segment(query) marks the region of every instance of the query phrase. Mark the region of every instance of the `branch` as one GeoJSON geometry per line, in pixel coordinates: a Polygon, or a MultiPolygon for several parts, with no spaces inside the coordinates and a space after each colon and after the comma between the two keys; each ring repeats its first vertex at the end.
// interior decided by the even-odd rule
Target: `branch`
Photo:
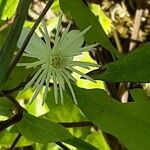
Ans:
{"type": "Polygon", "coordinates": [[[4,121],[0,121],[0,132],[4,130],[8,127],[14,124],[19,122],[22,118],[23,116],[23,112],[24,108],[21,107],[15,98],[10,95],[7,95],[1,92],[0,95],[0,96],[4,96],[8,98],[8,100],[10,100],[14,105],[15,106],[12,111],[12,116],[8,119],[4,121]]]}
{"type": "Polygon", "coordinates": [[[83,121],[85,122],[69,122],[71,123],[67,122],[66,123],[64,122],[58,123],[61,125],[67,128],[71,128],[80,127],[85,127],[92,126],[96,128],[97,128],[92,122],[88,121],[83,121]]]}
{"type": "Polygon", "coordinates": [[[10,150],[14,150],[14,149],[16,145],[19,141],[22,136],[21,133],[19,133],[13,142],[9,149],[10,150]]]}

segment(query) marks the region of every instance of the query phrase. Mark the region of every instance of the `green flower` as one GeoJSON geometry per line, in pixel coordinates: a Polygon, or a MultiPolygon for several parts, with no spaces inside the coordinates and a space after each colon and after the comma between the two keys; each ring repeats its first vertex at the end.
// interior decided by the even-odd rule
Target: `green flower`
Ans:
{"type": "MultiPolygon", "coordinates": [[[[53,82],[54,88],[54,92],[55,102],[58,103],[58,95],[60,94],[61,103],[63,104],[64,102],[63,92],[65,89],[65,84],[67,84],[69,88],[72,95],[73,100],[77,105],[77,102],[75,94],[70,81],[76,82],[76,79],[72,76],[71,72],[73,72],[77,73],[82,76],[88,80],[95,82],[93,79],[74,68],[76,66],[77,66],[89,69],[90,66],[94,67],[98,67],[98,65],[96,64],[78,61],[73,60],[74,56],[80,55],[83,52],[91,50],[93,48],[99,44],[88,45],[90,46],[88,46],[82,47],[84,41],[84,37],[83,36],[91,27],[91,26],[86,28],[86,29],[81,32],[79,30],[75,30],[69,31],[71,24],[71,23],[68,24],[61,37],[59,34],[61,29],[61,25],[63,14],[61,13],[58,23],[57,28],[56,34],[53,47],[51,47],[50,42],[50,38],[46,25],[44,21],[42,21],[42,25],[44,30],[40,29],[41,34],[44,38],[45,42],[44,42],[34,33],[24,52],[23,56],[35,58],[37,58],[37,61],[30,63],[19,63],[18,66],[24,66],[27,68],[25,69],[39,67],[39,69],[35,74],[31,80],[27,83],[23,91],[27,90],[29,87],[33,85],[34,94],[31,100],[32,101],[35,99],[41,90],[45,82],[45,88],[43,98],[43,102],[44,102],[47,96],[48,91],[50,82],[53,82]]],[[[26,36],[29,32],[30,30],[26,28],[24,28],[19,39],[18,43],[18,47],[20,48],[26,36]]]]}

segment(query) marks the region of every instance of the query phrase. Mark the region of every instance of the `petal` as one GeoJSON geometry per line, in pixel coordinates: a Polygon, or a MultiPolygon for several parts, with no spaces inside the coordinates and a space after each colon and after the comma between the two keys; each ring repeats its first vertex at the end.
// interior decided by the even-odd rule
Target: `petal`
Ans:
{"type": "Polygon", "coordinates": [[[87,69],[91,69],[88,67],[99,67],[99,65],[97,64],[85,62],[77,61],[69,61],[70,66],[77,66],[82,67],[87,69]]]}
{"type": "Polygon", "coordinates": [[[43,105],[47,97],[49,87],[49,83],[51,78],[51,73],[52,75],[51,70],[49,70],[49,71],[46,78],[46,82],[45,91],[44,92],[42,105],[43,105]]]}
{"type": "Polygon", "coordinates": [[[82,52],[90,51],[91,50],[95,47],[99,45],[97,42],[96,44],[88,45],[90,46],[80,47],[76,49],[76,50],[69,53],[68,51],[68,53],[64,53],[64,55],[69,57],[70,56],[77,56],[82,54],[82,52]]]}
{"type": "MultiPolygon", "coordinates": [[[[48,54],[47,53],[45,46],[45,43],[38,37],[36,33],[34,33],[31,38],[27,46],[26,45],[25,51],[28,52],[28,53],[33,55],[37,57],[38,58],[46,58],[44,57],[48,54]]],[[[28,28],[23,28],[23,29],[20,36],[17,44],[18,48],[22,48],[21,47],[26,37],[30,31],[30,29],[28,28]]]]}
{"type": "Polygon", "coordinates": [[[69,69],[74,72],[75,72],[80,75],[87,79],[88,80],[93,82],[96,83],[96,81],[90,77],[79,71],[73,68],[69,67],[68,69],[69,69]]]}
{"type": "Polygon", "coordinates": [[[62,106],[64,103],[63,91],[61,86],[59,82],[59,85],[60,94],[61,102],[62,106]]]}
{"type": "Polygon", "coordinates": [[[60,82],[61,86],[65,91],[65,86],[64,77],[63,79],[61,72],[60,74],[61,70],[57,70],[56,68],[55,72],[57,76],[58,82],[59,84],[60,82]]]}
{"type": "Polygon", "coordinates": [[[32,78],[26,85],[23,90],[22,92],[21,90],[21,93],[25,91],[31,86],[32,86],[35,81],[38,77],[41,72],[42,72],[43,68],[40,68],[37,72],[32,78]]]}
{"type": "Polygon", "coordinates": [[[54,44],[53,51],[58,51],[58,46],[60,38],[59,36],[58,36],[55,41],[54,44]]]}
{"type": "Polygon", "coordinates": [[[36,90],[36,89],[38,85],[44,77],[44,81],[45,80],[45,76],[47,73],[47,68],[44,68],[43,72],[40,74],[35,83],[33,87],[33,91],[36,90]]]}
{"type": "Polygon", "coordinates": [[[83,45],[84,39],[83,35],[92,27],[90,26],[88,27],[84,30],[81,32],[78,30],[73,30],[68,33],[62,43],[60,47],[61,47],[62,51],[64,51],[66,53],[71,55],[72,53],[73,55],[76,50],[77,49],[78,49],[83,45]]]}
{"type": "Polygon", "coordinates": [[[63,15],[63,12],[61,12],[59,18],[56,31],[55,39],[54,43],[55,43],[58,36],[59,36],[61,24],[63,15]]]}
{"type": "Polygon", "coordinates": [[[65,29],[61,37],[60,42],[58,46],[59,46],[59,48],[62,43],[64,39],[68,33],[71,25],[71,21],[65,29]]]}
{"type": "Polygon", "coordinates": [[[68,78],[74,81],[74,82],[78,82],[77,81],[71,74],[68,70],[64,68],[63,70],[62,68],[62,70],[68,78]]]}
{"type": "Polygon", "coordinates": [[[51,50],[50,40],[50,36],[49,36],[48,32],[45,21],[44,22],[44,18],[42,21],[42,25],[45,33],[45,39],[47,46],[48,49],[51,50]]]}
{"type": "Polygon", "coordinates": [[[45,73],[42,79],[38,85],[38,86],[30,102],[30,105],[32,103],[37,96],[41,90],[45,80],[46,76],[46,75],[45,73]]]}
{"type": "Polygon", "coordinates": [[[45,62],[43,61],[35,61],[37,62],[29,63],[18,63],[17,66],[27,66],[25,67],[26,69],[34,67],[35,68],[39,65],[41,65],[45,62]]]}
{"type": "Polygon", "coordinates": [[[55,72],[53,71],[52,73],[53,77],[54,91],[54,93],[55,103],[58,104],[58,92],[57,81],[55,72]]]}
{"type": "Polygon", "coordinates": [[[64,53],[70,53],[74,52],[74,51],[82,46],[84,42],[84,38],[80,31],[78,30],[73,30],[71,31],[67,34],[62,42],[59,47],[63,52],[64,53]]]}
{"type": "Polygon", "coordinates": [[[77,103],[77,102],[75,94],[71,84],[67,76],[62,72],[61,73],[65,80],[70,90],[73,97],[73,99],[75,103],[76,105],[77,103]]]}

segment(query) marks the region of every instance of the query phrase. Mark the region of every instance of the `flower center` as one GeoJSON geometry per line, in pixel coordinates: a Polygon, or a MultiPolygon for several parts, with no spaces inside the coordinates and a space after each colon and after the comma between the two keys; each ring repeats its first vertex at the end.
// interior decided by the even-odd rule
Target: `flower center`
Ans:
{"type": "Polygon", "coordinates": [[[50,59],[50,65],[55,68],[61,68],[63,64],[62,59],[62,57],[58,55],[53,55],[50,59]]]}

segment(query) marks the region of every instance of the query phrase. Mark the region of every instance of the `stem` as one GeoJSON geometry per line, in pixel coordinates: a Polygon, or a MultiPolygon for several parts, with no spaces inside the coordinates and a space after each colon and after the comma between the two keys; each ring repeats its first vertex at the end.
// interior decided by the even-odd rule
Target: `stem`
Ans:
{"type": "Polygon", "coordinates": [[[70,150],[70,149],[60,142],[54,142],[64,150],[70,150]]]}
{"type": "Polygon", "coordinates": [[[112,28],[112,30],[115,41],[117,48],[120,53],[123,53],[123,49],[121,43],[117,32],[116,29],[112,28]]]}
{"type": "Polygon", "coordinates": [[[8,100],[10,100],[14,105],[15,106],[12,111],[12,116],[8,119],[4,121],[0,121],[0,132],[4,130],[8,127],[19,122],[22,118],[23,116],[23,110],[24,110],[19,104],[15,98],[10,95],[7,95],[1,92],[0,95],[0,96],[4,96],[8,98],[8,100]]]}
{"type": "Polygon", "coordinates": [[[19,141],[22,136],[21,133],[19,133],[13,142],[10,148],[9,149],[9,150],[13,150],[19,141]]]}
{"type": "Polygon", "coordinates": [[[93,126],[97,128],[92,122],[88,121],[83,121],[85,122],[77,122],[63,123],[64,122],[58,123],[61,125],[67,128],[71,128],[80,127],[84,127],[93,126]]]}

